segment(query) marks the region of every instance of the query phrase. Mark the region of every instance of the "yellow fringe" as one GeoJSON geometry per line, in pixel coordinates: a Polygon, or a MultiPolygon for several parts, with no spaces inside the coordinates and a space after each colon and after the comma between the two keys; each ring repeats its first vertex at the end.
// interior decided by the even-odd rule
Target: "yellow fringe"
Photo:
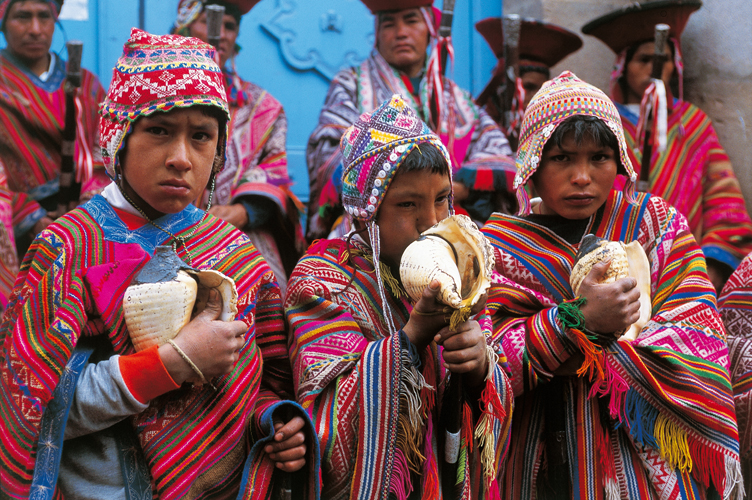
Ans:
{"type": "Polygon", "coordinates": [[[413,473],[420,474],[422,465],[426,458],[421,452],[418,443],[422,442],[422,434],[421,430],[415,429],[410,423],[409,418],[404,414],[400,414],[398,422],[398,431],[396,441],[396,445],[403,451],[408,467],[413,473]]]}
{"type": "Polygon", "coordinates": [[[655,421],[654,432],[654,436],[660,448],[661,456],[667,461],[670,466],[678,468],[681,472],[692,471],[692,461],[688,445],[686,432],[663,415],[659,415],[655,421]]]}
{"type": "Polygon", "coordinates": [[[480,448],[480,458],[484,476],[491,479],[495,478],[496,473],[495,454],[495,437],[493,433],[493,426],[492,417],[488,413],[484,412],[481,417],[475,430],[474,435],[478,442],[480,448]]]}
{"type": "Polygon", "coordinates": [[[452,313],[450,321],[450,330],[455,331],[458,329],[461,324],[468,320],[470,316],[471,312],[471,306],[462,306],[458,309],[457,309],[452,313]]]}
{"type": "MultiPolygon", "coordinates": [[[[389,267],[382,262],[379,262],[380,272],[384,283],[396,298],[407,296],[400,283],[392,274],[389,267]]],[[[352,255],[364,257],[367,260],[373,265],[373,256],[358,249],[353,249],[350,251],[352,255]]]]}

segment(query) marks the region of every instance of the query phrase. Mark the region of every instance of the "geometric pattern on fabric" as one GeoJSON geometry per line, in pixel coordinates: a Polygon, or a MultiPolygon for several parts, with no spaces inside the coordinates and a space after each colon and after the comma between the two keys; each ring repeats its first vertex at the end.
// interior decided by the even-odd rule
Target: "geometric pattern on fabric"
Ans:
{"type": "Polygon", "coordinates": [[[451,162],[448,152],[441,141],[416,114],[400,95],[395,94],[370,114],[366,112],[343,134],[340,145],[344,159],[342,198],[345,210],[354,218],[366,222],[373,219],[391,181],[406,156],[422,143],[431,143],[441,151],[451,169],[451,162]]]}

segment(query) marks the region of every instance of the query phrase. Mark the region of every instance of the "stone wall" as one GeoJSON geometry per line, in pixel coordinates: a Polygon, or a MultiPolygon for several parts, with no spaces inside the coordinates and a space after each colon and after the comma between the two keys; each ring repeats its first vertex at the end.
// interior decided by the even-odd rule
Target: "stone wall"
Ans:
{"type": "MultiPolygon", "coordinates": [[[[682,45],[685,64],[685,98],[705,111],[713,121],[721,142],[730,157],[749,208],[752,213],[752,0],[704,0],[704,6],[692,15],[682,38],[682,45]]],[[[503,0],[504,14],[516,13],[526,17],[533,17],[558,24],[581,34],[580,28],[591,19],[633,2],[629,0],[503,0]]],[[[552,69],[552,76],[566,69],[607,92],[610,72],[615,56],[602,42],[592,37],[583,35],[584,47],[552,69]]]]}

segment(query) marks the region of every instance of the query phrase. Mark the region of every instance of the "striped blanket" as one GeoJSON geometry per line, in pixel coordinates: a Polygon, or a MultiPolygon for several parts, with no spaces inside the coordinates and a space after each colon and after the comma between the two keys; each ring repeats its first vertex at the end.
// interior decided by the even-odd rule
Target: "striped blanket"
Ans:
{"type": "MultiPolygon", "coordinates": [[[[352,241],[350,249],[344,239],[315,242],[295,269],[289,283],[285,311],[292,334],[291,350],[296,395],[312,419],[320,441],[323,483],[322,497],[329,499],[406,499],[414,488],[418,499],[436,499],[442,496],[440,477],[443,466],[444,433],[439,417],[444,403],[443,396],[447,373],[440,360],[442,351],[434,342],[421,353],[419,372],[400,333],[388,331],[386,315],[390,314],[394,325],[400,328],[407,322],[411,308],[405,297],[395,297],[395,287],[386,287],[388,306],[382,307],[372,261],[367,258],[372,252],[362,241],[352,241]]],[[[488,421],[492,427],[483,446],[473,445],[473,417],[468,414],[462,429],[463,447],[457,480],[462,499],[479,498],[472,489],[482,471],[490,474],[491,489],[484,492],[484,498],[498,497],[496,475],[507,447],[510,418],[494,418],[488,421]],[[487,452],[493,464],[489,471],[480,464],[479,449],[487,452]]],[[[486,388],[489,397],[499,396],[499,416],[511,414],[512,396],[508,380],[498,364],[486,388]]],[[[471,414],[478,403],[465,395],[464,401],[452,401],[453,405],[462,404],[471,414]]],[[[478,320],[489,335],[490,322],[485,315],[478,320]]]]}
{"type": "MultiPolygon", "coordinates": [[[[66,98],[64,89],[65,65],[59,57],[47,81],[42,82],[11,55],[7,49],[0,52],[0,122],[0,160],[6,173],[8,186],[11,191],[28,195],[16,212],[25,215],[16,226],[16,231],[28,231],[44,214],[35,200],[40,200],[57,193],[61,160],[61,145],[65,116],[66,98]]],[[[77,114],[78,124],[75,150],[76,168],[81,168],[88,157],[95,173],[82,187],[82,196],[101,190],[109,181],[105,173],[99,150],[99,105],[104,97],[104,91],[95,75],[82,68],[81,86],[78,92],[81,108],[77,114]]]]}
{"type": "MultiPolygon", "coordinates": [[[[721,145],[711,122],[707,115],[697,107],[687,102],[674,99],[668,115],[666,151],[662,153],[653,148],[649,180],[650,192],[663,198],[685,216],[691,230],[707,258],[711,258],[723,263],[734,269],[745,255],[752,250],[752,222],[746,209],[740,186],[728,157],[721,145]]],[[[623,105],[616,104],[621,115],[624,132],[633,165],[639,175],[642,156],[636,136],[638,117],[623,105]]],[[[619,178],[615,189],[621,189],[619,178]]]]}
{"type": "MultiPolygon", "coordinates": [[[[602,208],[589,221],[586,231],[611,240],[640,242],[650,260],[652,316],[635,341],[611,342],[604,351],[598,351],[599,363],[592,376],[562,377],[566,446],[572,490],[570,499],[597,499],[640,498],[645,499],[708,498],[707,488],[713,487],[725,498],[742,498],[737,427],[728,372],[728,353],[723,326],[716,310],[713,290],[705,273],[704,260],[683,216],[659,197],[639,194],[636,205],[625,201],[621,192],[613,191],[602,208]]],[[[563,329],[557,305],[574,298],[568,281],[579,244],[570,244],[554,232],[525,218],[496,214],[482,230],[497,250],[497,269],[502,276],[489,293],[488,309],[493,313],[495,339],[502,345],[510,367],[516,403],[509,457],[504,473],[504,496],[509,499],[534,498],[539,474],[545,467],[546,385],[555,380],[554,373],[577,349],[572,331],[563,329]]],[[[598,347],[586,338],[578,346],[598,347]]]]}
{"type": "MultiPolygon", "coordinates": [[[[4,423],[0,431],[0,497],[28,498],[35,469],[51,467],[49,463],[39,463],[39,432],[53,393],[80,338],[98,335],[107,336],[116,354],[126,355],[135,352],[124,323],[122,304],[124,290],[158,244],[165,244],[165,233],[148,224],[131,231],[104,198],[98,195],[89,202],[56,221],[34,241],[22,264],[19,279],[0,330],[0,409],[4,423]]],[[[194,267],[217,270],[233,278],[237,286],[239,319],[248,323],[247,341],[232,372],[213,380],[216,391],[208,386],[187,385],[151,400],[148,410],[130,419],[147,462],[155,498],[223,498],[237,493],[252,431],[259,432],[266,411],[292,390],[281,299],[273,274],[244,235],[230,226],[190,205],[180,213],[161,217],[157,223],[177,235],[191,235],[187,243],[194,267]]],[[[249,473],[246,497],[267,498],[274,464],[262,455],[249,473]]],[[[180,245],[177,253],[186,261],[186,248],[180,245]]],[[[306,482],[312,489],[318,481],[306,482]]]]}
{"type": "Polygon", "coordinates": [[[752,486],[752,347],[752,253],[741,262],[724,287],[718,300],[718,309],[727,331],[730,362],[730,372],[739,430],[740,452],[744,468],[745,484],[748,492],[752,486]]]}

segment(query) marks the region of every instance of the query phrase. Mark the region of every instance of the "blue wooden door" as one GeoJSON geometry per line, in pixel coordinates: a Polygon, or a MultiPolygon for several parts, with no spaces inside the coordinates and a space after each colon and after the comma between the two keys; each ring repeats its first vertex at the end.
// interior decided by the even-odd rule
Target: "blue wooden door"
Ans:
{"type": "MultiPolygon", "coordinates": [[[[242,48],[236,62],[240,75],[266,89],[282,103],[286,111],[289,125],[287,144],[290,173],[295,183],[293,190],[301,199],[308,200],[308,182],[305,161],[305,149],[308,137],[315,126],[330,80],[339,68],[357,64],[369,54],[374,42],[374,18],[359,0],[262,0],[242,19],[238,41],[242,48]]],[[[98,74],[105,88],[109,85],[113,67],[133,26],[139,26],[153,33],[168,33],[175,18],[178,0],[67,0],[63,18],[53,40],[53,50],[64,53],[65,39],[81,39],[84,43],[83,66],[98,74]]],[[[455,64],[450,73],[458,84],[477,95],[485,84],[497,60],[474,28],[474,23],[483,18],[500,15],[502,2],[485,0],[456,0],[453,36],[455,51],[455,64]]],[[[436,0],[439,8],[443,0],[436,0]]]]}

